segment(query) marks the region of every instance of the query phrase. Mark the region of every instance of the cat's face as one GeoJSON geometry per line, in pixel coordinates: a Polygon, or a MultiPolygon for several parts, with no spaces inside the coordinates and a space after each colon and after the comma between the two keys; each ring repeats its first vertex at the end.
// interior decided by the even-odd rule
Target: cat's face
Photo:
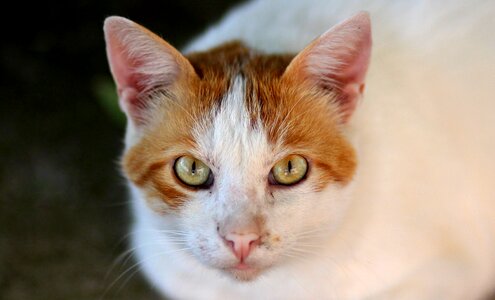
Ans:
{"type": "MultiPolygon", "coordinates": [[[[237,43],[228,44],[205,53],[192,54],[185,58],[162,43],[162,60],[168,60],[174,77],[163,77],[160,84],[149,83],[161,75],[136,72],[136,67],[150,68],[138,59],[127,53],[133,74],[118,74],[124,63],[112,59],[114,51],[124,46],[112,46],[111,36],[107,35],[112,70],[118,84],[121,103],[130,120],[126,151],[123,158],[123,168],[132,185],[136,187],[150,211],[166,219],[174,219],[173,227],[184,234],[181,238],[190,254],[203,264],[230,274],[241,280],[250,280],[265,270],[315,252],[341,220],[347,203],[349,190],[356,167],[355,153],[342,131],[354,107],[356,92],[362,92],[362,86],[347,88],[346,84],[331,87],[336,81],[346,77],[341,74],[326,74],[326,80],[313,80],[313,55],[303,52],[294,59],[290,56],[259,54],[237,43]]],[[[134,27],[148,35],[142,28],[134,27]]]]}

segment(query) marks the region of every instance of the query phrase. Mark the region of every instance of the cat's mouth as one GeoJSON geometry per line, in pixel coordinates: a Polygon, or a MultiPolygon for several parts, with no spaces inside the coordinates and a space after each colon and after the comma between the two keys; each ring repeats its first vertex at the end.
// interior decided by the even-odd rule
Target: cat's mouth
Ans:
{"type": "Polygon", "coordinates": [[[223,270],[226,272],[230,275],[234,277],[236,279],[240,281],[251,281],[257,278],[260,273],[262,272],[262,268],[256,267],[252,265],[247,264],[243,262],[239,262],[238,264],[232,267],[226,268],[223,270]]]}

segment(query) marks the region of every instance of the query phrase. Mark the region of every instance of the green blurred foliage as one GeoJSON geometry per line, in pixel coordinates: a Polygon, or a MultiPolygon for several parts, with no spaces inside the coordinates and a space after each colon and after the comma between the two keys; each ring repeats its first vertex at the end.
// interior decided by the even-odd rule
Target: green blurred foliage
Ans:
{"type": "Polygon", "coordinates": [[[120,108],[116,91],[116,87],[113,81],[110,77],[98,76],[93,79],[93,91],[98,102],[111,120],[115,123],[120,126],[124,125],[126,121],[125,115],[120,108]]]}

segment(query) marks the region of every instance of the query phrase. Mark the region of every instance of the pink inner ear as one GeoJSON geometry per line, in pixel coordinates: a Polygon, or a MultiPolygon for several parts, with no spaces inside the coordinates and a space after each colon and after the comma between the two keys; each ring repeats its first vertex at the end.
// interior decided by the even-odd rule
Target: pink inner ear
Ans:
{"type": "Polygon", "coordinates": [[[109,44],[108,48],[111,67],[113,76],[116,83],[119,100],[119,104],[122,110],[128,114],[136,123],[141,123],[141,114],[142,110],[145,106],[144,99],[141,97],[146,89],[146,86],[142,84],[147,81],[146,75],[136,71],[138,68],[139,64],[136,59],[130,58],[126,53],[124,48],[116,42],[113,44],[109,44]]]}
{"type": "Polygon", "coordinates": [[[302,73],[305,81],[309,81],[309,83],[338,93],[337,103],[342,117],[342,121],[345,122],[350,118],[356,106],[357,101],[362,95],[364,88],[364,81],[369,62],[371,50],[371,27],[369,17],[367,13],[360,13],[335,26],[321,36],[302,51],[294,60],[288,68],[289,72],[302,73]],[[290,68],[293,64],[294,68],[290,68]]]}
{"type": "Polygon", "coordinates": [[[340,92],[338,101],[340,106],[340,110],[342,115],[342,120],[344,123],[349,120],[357,105],[357,101],[362,95],[365,85],[365,77],[369,63],[371,51],[371,36],[369,23],[358,26],[357,31],[364,30],[354,37],[350,37],[349,43],[350,47],[347,53],[343,53],[337,59],[342,62],[342,67],[335,70],[335,74],[328,74],[338,85],[340,92]]]}
{"type": "Polygon", "coordinates": [[[136,125],[142,124],[144,110],[147,106],[146,93],[155,88],[161,86],[166,86],[172,83],[176,79],[179,72],[179,64],[177,60],[180,55],[174,48],[144,28],[126,19],[119,17],[109,17],[105,22],[104,28],[107,45],[107,54],[112,74],[116,83],[120,107],[136,125]]]}
{"type": "Polygon", "coordinates": [[[134,64],[124,53],[122,47],[114,47],[118,49],[109,49],[109,57],[111,61],[112,68],[112,72],[118,87],[118,92],[120,97],[123,90],[129,88],[138,89],[138,81],[135,77],[133,72],[130,71],[133,69],[134,64]]]}

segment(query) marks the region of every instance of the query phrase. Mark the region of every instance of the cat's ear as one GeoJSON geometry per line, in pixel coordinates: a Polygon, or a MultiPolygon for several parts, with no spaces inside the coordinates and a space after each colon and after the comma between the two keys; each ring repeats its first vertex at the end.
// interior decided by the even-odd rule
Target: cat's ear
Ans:
{"type": "Polygon", "coordinates": [[[368,67],[371,49],[371,28],[369,14],[362,12],[333,27],[311,43],[296,56],[286,69],[284,77],[295,80],[297,84],[309,84],[311,88],[317,88],[337,92],[337,97],[336,101],[344,123],[350,118],[363,91],[365,76],[368,67]]]}
{"type": "Polygon", "coordinates": [[[137,126],[141,125],[144,121],[144,112],[149,104],[149,93],[158,88],[166,88],[185,81],[195,75],[194,69],[186,58],[173,47],[162,39],[145,28],[125,18],[113,16],[107,18],[104,23],[104,27],[107,55],[112,75],[116,84],[120,106],[132,123],[137,126]]]}

